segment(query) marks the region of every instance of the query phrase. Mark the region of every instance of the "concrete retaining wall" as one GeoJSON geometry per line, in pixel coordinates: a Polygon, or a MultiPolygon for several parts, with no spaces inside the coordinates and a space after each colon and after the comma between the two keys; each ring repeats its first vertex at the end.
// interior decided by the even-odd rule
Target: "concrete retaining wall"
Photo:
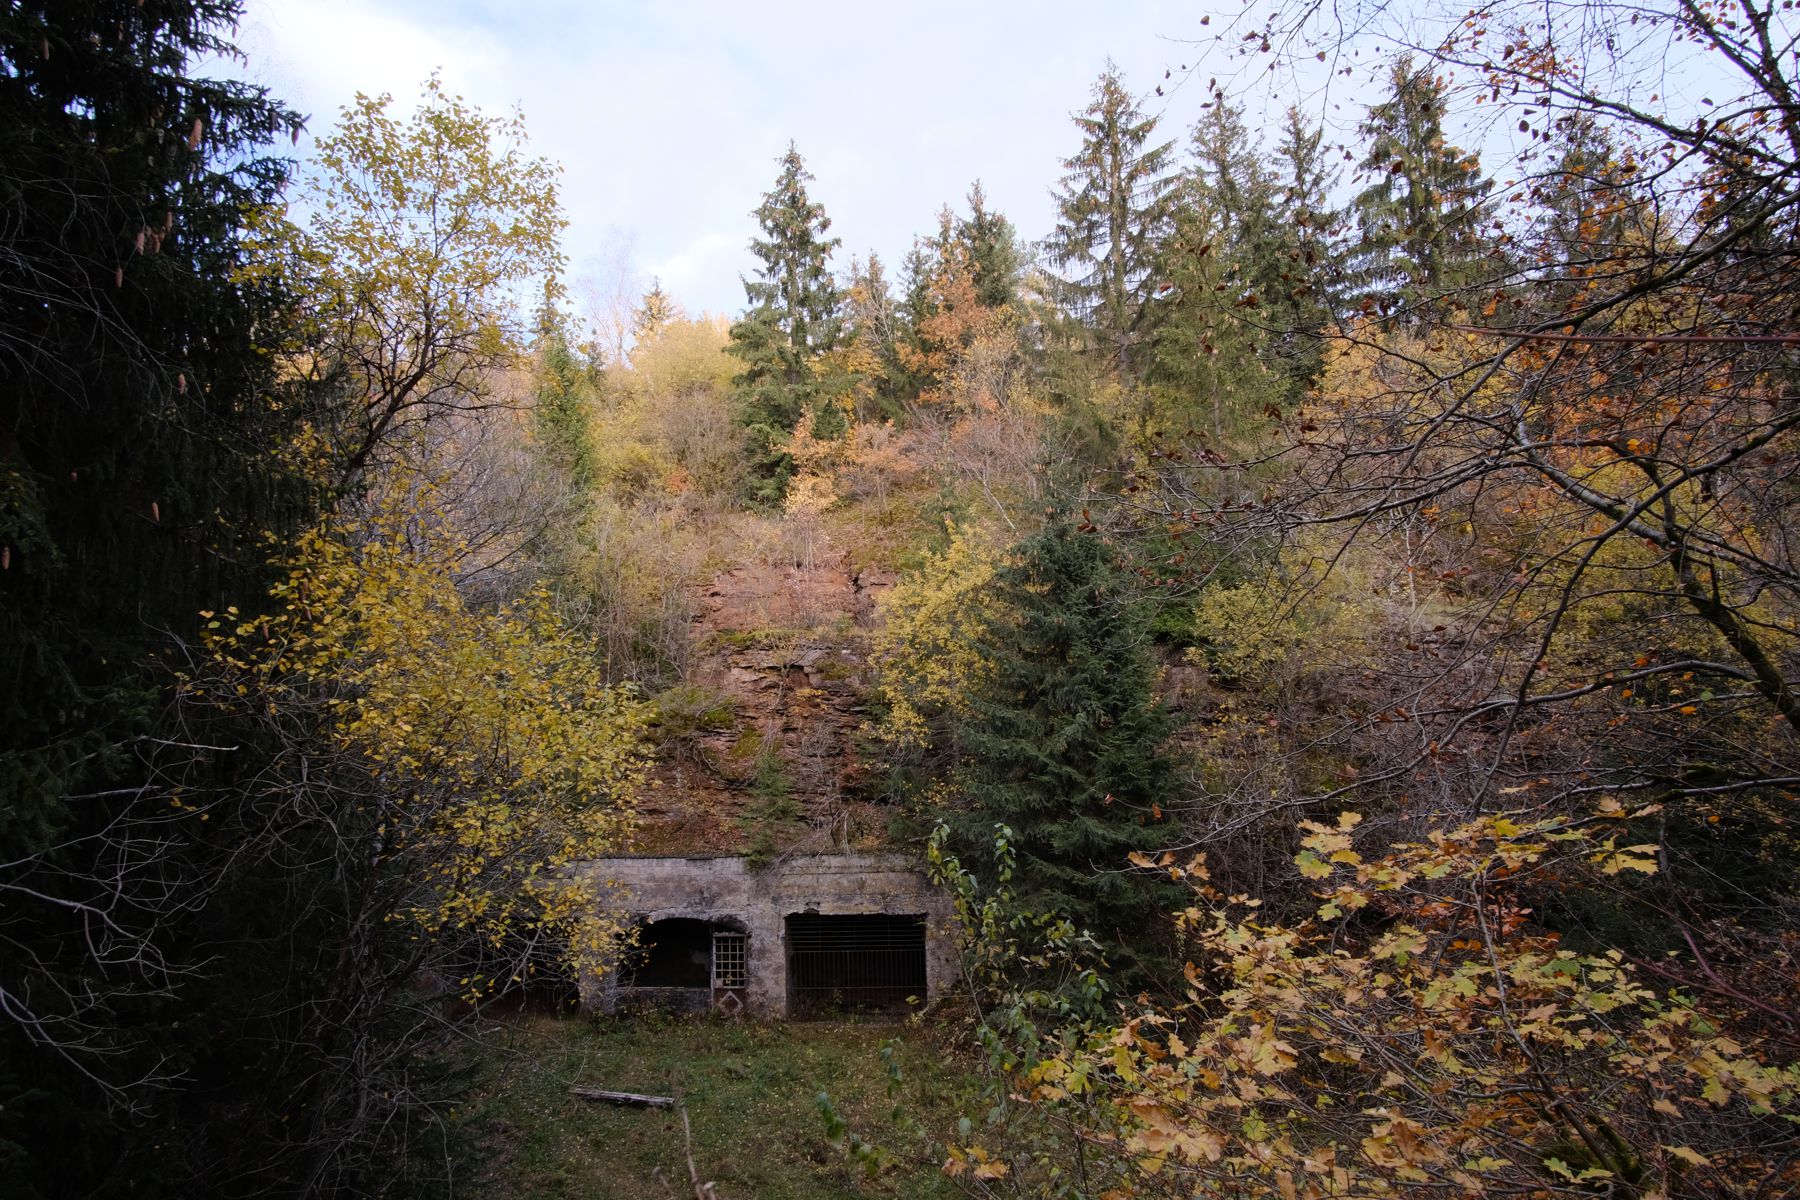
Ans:
{"type": "MultiPolygon", "coordinates": [[[[772,1018],[789,1015],[784,918],[795,913],[923,915],[926,928],[927,1001],[936,1001],[954,981],[956,968],[953,907],[948,896],[930,883],[915,861],[902,855],[847,853],[795,856],[753,870],[743,857],[638,857],[592,860],[578,868],[584,875],[613,882],[616,910],[646,922],[681,917],[728,924],[747,933],[749,987],[745,1000],[750,1014],[772,1018]]],[[[629,993],[652,990],[621,988],[611,975],[582,981],[583,1007],[611,1012],[642,999],[629,993]]]]}

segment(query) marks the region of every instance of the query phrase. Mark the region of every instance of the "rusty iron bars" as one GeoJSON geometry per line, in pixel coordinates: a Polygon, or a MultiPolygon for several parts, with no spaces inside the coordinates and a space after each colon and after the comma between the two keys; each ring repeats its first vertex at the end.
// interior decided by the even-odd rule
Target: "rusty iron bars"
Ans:
{"type": "Polygon", "coordinates": [[[786,917],[786,949],[789,1015],[801,1018],[816,1018],[841,1013],[900,1013],[927,996],[925,917],[917,914],[824,915],[799,912],[786,917]]]}

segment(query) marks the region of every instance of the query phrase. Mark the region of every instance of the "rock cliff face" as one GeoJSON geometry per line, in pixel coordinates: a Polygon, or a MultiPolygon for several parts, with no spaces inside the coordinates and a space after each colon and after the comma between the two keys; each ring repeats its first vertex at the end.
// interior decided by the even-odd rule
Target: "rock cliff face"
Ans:
{"type": "Polygon", "coordinates": [[[645,825],[638,850],[653,853],[740,852],[775,854],[877,844],[886,820],[865,797],[866,773],[857,750],[870,680],[867,639],[879,595],[894,583],[885,572],[852,569],[845,555],[825,553],[804,561],[742,565],[725,570],[696,591],[692,635],[697,654],[685,690],[702,715],[690,729],[669,729],[643,810],[645,825]]]}

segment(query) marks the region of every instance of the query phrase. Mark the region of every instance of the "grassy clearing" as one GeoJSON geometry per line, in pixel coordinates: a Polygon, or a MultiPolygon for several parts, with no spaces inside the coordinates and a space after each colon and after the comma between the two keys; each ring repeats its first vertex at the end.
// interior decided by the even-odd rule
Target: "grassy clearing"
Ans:
{"type": "Polygon", "coordinates": [[[941,1135],[951,1132],[964,1104],[972,1104],[973,1081],[953,1066],[929,1030],[871,1022],[764,1024],[646,1016],[621,1021],[523,1016],[496,1033],[483,1057],[484,1079],[459,1125],[482,1156],[473,1196],[637,1200],[691,1195],[680,1112],[623,1108],[576,1099],[566,1092],[573,1083],[680,1097],[692,1123],[694,1162],[702,1180],[715,1181],[720,1200],[822,1200],[854,1196],[925,1198],[957,1195],[931,1162],[902,1161],[873,1178],[829,1141],[815,1097],[826,1090],[856,1132],[899,1153],[916,1149],[893,1124],[896,1099],[941,1135]],[[903,1082],[892,1092],[881,1052],[882,1043],[896,1037],[903,1082]]]}

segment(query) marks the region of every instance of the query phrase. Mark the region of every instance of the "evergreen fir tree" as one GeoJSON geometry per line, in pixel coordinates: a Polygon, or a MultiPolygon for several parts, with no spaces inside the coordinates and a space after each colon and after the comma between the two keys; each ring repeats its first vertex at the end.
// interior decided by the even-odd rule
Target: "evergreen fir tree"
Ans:
{"type": "Polygon", "coordinates": [[[995,824],[1006,823],[1016,836],[1018,896],[1029,905],[1060,910],[1099,936],[1143,945],[1170,898],[1166,889],[1129,870],[1128,854],[1160,846],[1171,833],[1164,816],[1175,794],[1175,769],[1165,749],[1171,722],[1153,693],[1155,671],[1145,617],[1106,542],[1057,515],[1044,530],[1020,545],[996,578],[993,614],[987,621],[982,648],[993,669],[956,737],[968,757],[963,786],[971,805],[954,830],[972,862],[991,844],[995,824]]]}
{"type": "Polygon", "coordinates": [[[1156,415],[1177,434],[1202,430],[1216,444],[1259,424],[1267,408],[1297,401],[1318,359],[1318,332],[1324,319],[1295,295],[1305,295],[1300,216],[1245,125],[1242,110],[1217,94],[1193,132],[1193,167],[1177,194],[1174,227],[1157,274],[1163,286],[1150,378],[1157,386],[1156,415]]]}
{"type": "Polygon", "coordinates": [[[889,286],[884,265],[878,255],[872,252],[866,261],[853,261],[850,272],[850,285],[846,293],[844,337],[864,352],[875,367],[874,396],[875,412],[857,414],[860,419],[891,419],[902,412],[904,403],[917,392],[905,390],[909,374],[900,362],[899,343],[903,322],[889,286]]]}
{"type": "Polygon", "coordinates": [[[1587,295],[1598,274],[1614,271],[1637,252],[1633,247],[1652,244],[1654,239],[1638,232],[1654,222],[1645,217],[1643,200],[1631,170],[1623,171],[1610,132],[1590,115],[1570,116],[1555,126],[1555,161],[1527,185],[1538,212],[1528,239],[1541,287],[1534,289],[1533,307],[1546,318],[1561,313],[1587,295]]]}
{"type": "Polygon", "coordinates": [[[1270,285],[1278,268],[1279,221],[1275,182],[1264,162],[1262,152],[1244,125],[1242,108],[1217,96],[1193,130],[1191,144],[1195,164],[1187,199],[1214,214],[1222,238],[1213,251],[1232,264],[1236,274],[1251,292],[1263,297],[1276,289],[1270,285]]]}
{"type": "Polygon", "coordinates": [[[1330,237],[1335,220],[1327,198],[1336,174],[1322,154],[1323,128],[1310,125],[1291,107],[1272,163],[1245,127],[1242,111],[1217,94],[1193,134],[1194,169],[1182,187],[1173,236],[1160,273],[1168,292],[1157,336],[1155,381],[1198,409],[1215,441],[1255,419],[1272,405],[1285,408],[1301,402],[1322,368],[1322,334],[1334,317],[1329,302],[1338,268],[1330,237]]]}
{"type": "Polygon", "coordinates": [[[931,311],[931,280],[936,270],[939,257],[931,241],[916,236],[914,241],[902,261],[902,290],[899,314],[909,330],[916,330],[931,311]]]}
{"type": "Polygon", "coordinates": [[[1134,431],[1141,448],[1150,448],[1160,437],[1196,438],[1222,448],[1280,397],[1279,381],[1265,365],[1258,343],[1265,332],[1239,304],[1253,294],[1240,273],[1240,265],[1218,248],[1231,237],[1225,217],[1200,203],[1181,207],[1158,274],[1167,286],[1151,343],[1146,377],[1151,386],[1138,406],[1139,427],[1134,431]]]}
{"type": "Polygon", "coordinates": [[[1330,193],[1341,173],[1324,151],[1324,125],[1310,124],[1297,106],[1288,107],[1275,153],[1280,164],[1280,218],[1283,225],[1291,226],[1293,240],[1303,252],[1299,262],[1303,282],[1312,283],[1311,294],[1315,294],[1324,309],[1329,312],[1330,273],[1334,266],[1331,237],[1342,215],[1331,206],[1330,193]]]}
{"type": "Polygon", "coordinates": [[[0,751],[9,756],[0,791],[0,833],[53,835],[61,805],[50,797],[94,764],[98,742],[124,732],[114,721],[139,707],[133,670],[164,630],[188,628],[205,600],[245,581],[240,554],[279,513],[281,469],[267,453],[270,434],[287,420],[271,403],[270,369],[256,337],[273,335],[285,317],[285,300],[266,273],[244,272],[243,225],[254,208],[273,203],[284,176],[283,164],[256,154],[263,143],[299,120],[251,85],[188,78],[190,61],[230,53],[219,32],[235,19],[238,3],[44,3],[12,4],[0,22],[0,255],[9,266],[0,277],[0,539],[7,565],[0,575],[0,751]]]}
{"type": "Polygon", "coordinates": [[[1141,368],[1136,349],[1149,333],[1156,284],[1153,271],[1172,223],[1171,143],[1153,143],[1157,120],[1143,113],[1123,85],[1117,68],[1110,64],[1095,85],[1091,105],[1073,118],[1083,134],[1083,147],[1063,164],[1066,170],[1057,192],[1058,220],[1044,247],[1052,264],[1070,274],[1061,283],[1068,309],[1085,324],[1095,345],[1129,382],[1141,368]]]}
{"type": "Polygon", "coordinates": [[[1004,215],[990,209],[981,182],[975,181],[968,195],[969,216],[957,219],[956,235],[965,247],[974,273],[978,301],[986,307],[1000,309],[1018,303],[1022,257],[1014,227],[1004,215]]]}
{"type": "Polygon", "coordinates": [[[565,478],[578,499],[577,507],[584,508],[586,497],[598,480],[599,459],[591,428],[595,395],[595,375],[571,346],[564,323],[557,321],[541,334],[538,352],[538,379],[533,413],[538,444],[553,468],[565,478]]]}
{"type": "Polygon", "coordinates": [[[1275,181],[1242,121],[1242,111],[1217,96],[1193,131],[1194,166],[1179,188],[1173,227],[1157,272],[1164,289],[1149,377],[1157,386],[1152,415],[1178,435],[1203,430],[1214,443],[1222,442],[1283,397],[1281,378],[1274,370],[1274,351],[1286,313],[1282,278],[1289,238],[1281,223],[1275,181]]]}
{"type": "Polygon", "coordinates": [[[1269,298],[1286,315],[1278,358],[1287,376],[1291,399],[1299,399],[1316,380],[1323,366],[1322,335],[1335,319],[1343,262],[1333,241],[1341,216],[1331,205],[1330,194],[1340,173],[1323,151],[1324,129],[1321,124],[1310,124],[1297,106],[1288,107],[1276,153],[1281,166],[1278,221],[1285,234],[1284,261],[1278,292],[1269,298]]]}
{"type": "Polygon", "coordinates": [[[0,895],[0,1177],[9,1196],[96,1194],[123,1186],[108,1170],[133,1142],[106,1121],[119,1102],[144,1103],[178,1062],[191,1069],[197,1046],[159,1022],[156,996],[181,978],[183,923],[205,882],[201,828],[170,828],[166,781],[207,779],[217,762],[168,716],[172,666],[208,611],[251,602],[263,592],[266,539],[310,518],[317,493],[282,455],[305,409],[275,376],[266,348],[291,327],[287,296],[245,249],[250,216],[277,204],[286,166],[265,147],[300,121],[255,85],[194,74],[235,54],[227,39],[243,8],[237,0],[14,0],[0,15],[0,421],[0,895]]]}
{"type": "Polygon", "coordinates": [[[923,360],[925,346],[922,331],[924,324],[934,313],[933,284],[940,260],[939,250],[934,241],[917,236],[901,262],[900,290],[896,305],[895,343],[897,356],[891,387],[903,405],[915,401],[928,384],[928,373],[919,365],[923,360]]]}
{"type": "Polygon", "coordinates": [[[1372,182],[1354,198],[1353,209],[1358,225],[1358,243],[1350,273],[1364,311],[1418,315],[1423,306],[1479,279],[1485,247],[1477,229],[1481,203],[1493,184],[1482,177],[1478,157],[1449,144],[1441,124],[1445,105],[1445,84],[1427,67],[1417,66],[1404,54],[1391,66],[1389,98],[1371,107],[1360,129],[1369,145],[1358,174],[1372,182]]]}
{"type": "Polygon", "coordinates": [[[749,310],[730,330],[730,352],[744,364],[736,380],[740,397],[740,418],[750,437],[753,499],[772,504],[783,495],[793,466],[778,449],[819,391],[812,370],[816,357],[834,347],[840,332],[840,296],[827,264],[840,240],[825,237],[831,225],[822,205],[812,202],[805,186],[812,178],[794,144],[789,143],[777,182],[754,213],[764,236],[751,241],[751,249],[763,263],[753,278],[744,281],[749,310]]]}
{"type": "Polygon", "coordinates": [[[680,306],[661,288],[660,279],[653,279],[651,288],[646,292],[632,314],[632,331],[634,339],[640,341],[653,340],[664,327],[681,316],[680,306]]]}
{"type": "Polygon", "coordinates": [[[955,215],[947,204],[938,210],[936,231],[931,237],[917,236],[903,261],[903,290],[899,310],[901,321],[897,341],[903,373],[897,379],[906,400],[916,399],[932,382],[931,373],[924,365],[931,349],[926,331],[928,324],[939,312],[939,286],[946,264],[954,260],[959,252],[955,215]]]}
{"type": "Polygon", "coordinates": [[[898,356],[905,375],[906,396],[932,406],[951,397],[948,388],[963,357],[982,337],[991,337],[1005,325],[1000,309],[984,301],[984,296],[1001,299],[1003,307],[1017,301],[1016,249],[1011,241],[1010,224],[987,211],[978,187],[972,196],[973,216],[960,219],[947,205],[939,211],[937,236],[917,241],[907,261],[909,277],[904,311],[907,318],[899,333],[898,356]]]}

